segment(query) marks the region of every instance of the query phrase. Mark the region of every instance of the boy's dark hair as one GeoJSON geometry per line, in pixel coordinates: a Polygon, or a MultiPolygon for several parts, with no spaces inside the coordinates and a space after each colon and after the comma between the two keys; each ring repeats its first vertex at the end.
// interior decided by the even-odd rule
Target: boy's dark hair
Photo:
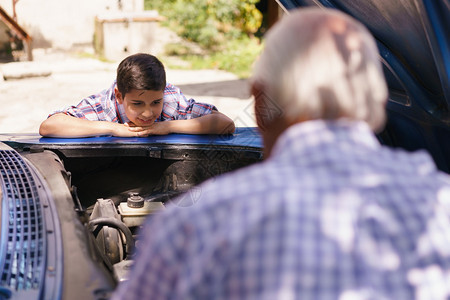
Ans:
{"type": "Polygon", "coordinates": [[[133,89],[140,90],[164,91],[166,84],[166,73],[163,65],[159,60],[159,59],[152,55],[143,53],[139,53],[126,57],[119,65],[117,71],[117,88],[123,97],[133,89]]]}

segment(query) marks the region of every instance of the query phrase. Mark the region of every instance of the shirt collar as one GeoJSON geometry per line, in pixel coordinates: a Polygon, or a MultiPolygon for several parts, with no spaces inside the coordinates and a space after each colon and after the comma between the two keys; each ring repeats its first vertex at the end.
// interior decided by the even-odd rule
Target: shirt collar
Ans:
{"type": "Polygon", "coordinates": [[[365,147],[372,149],[376,149],[382,147],[367,123],[360,121],[338,120],[333,121],[313,120],[295,124],[286,129],[279,137],[273,149],[272,154],[273,157],[282,156],[286,149],[295,149],[296,153],[302,152],[314,148],[318,148],[328,144],[332,145],[344,140],[350,143],[365,147]]]}

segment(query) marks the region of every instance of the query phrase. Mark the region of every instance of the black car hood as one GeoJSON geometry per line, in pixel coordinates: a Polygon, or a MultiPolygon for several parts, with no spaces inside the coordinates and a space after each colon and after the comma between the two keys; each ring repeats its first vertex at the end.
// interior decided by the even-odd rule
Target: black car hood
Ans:
{"type": "Polygon", "coordinates": [[[450,73],[450,2],[446,0],[405,0],[401,1],[383,0],[367,0],[363,1],[345,0],[278,0],[279,4],[287,11],[295,8],[309,6],[318,6],[338,9],[354,17],[366,25],[376,39],[389,88],[390,94],[387,106],[388,120],[385,130],[379,135],[380,140],[385,144],[411,150],[424,149],[428,150],[441,170],[450,172],[450,89],[449,85],[450,73]]]}

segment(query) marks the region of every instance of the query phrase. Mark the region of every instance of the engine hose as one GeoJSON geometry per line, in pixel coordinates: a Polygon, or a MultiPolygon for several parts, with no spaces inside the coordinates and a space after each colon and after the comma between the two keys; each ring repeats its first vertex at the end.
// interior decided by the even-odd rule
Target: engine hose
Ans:
{"type": "MultiPolygon", "coordinates": [[[[124,223],[116,219],[112,218],[97,218],[90,221],[89,222],[89,226],[93,229],[90,231],[94,232],[94,228],[95,226],[100,226],[100,228],[104,226],[110,226],[122,231],[124,233],[126,240],[126,251],[127,257],[130,257],[134,250],[135,244],[134,239],[130,230],[124,223]]],[[[98,227],[95,230],[96,232],[98,228],[98,227]]]]}

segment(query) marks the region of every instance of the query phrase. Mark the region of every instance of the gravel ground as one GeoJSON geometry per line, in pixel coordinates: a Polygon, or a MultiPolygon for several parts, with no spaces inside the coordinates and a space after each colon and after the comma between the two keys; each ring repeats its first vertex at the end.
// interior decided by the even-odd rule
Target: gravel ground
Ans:
{"type": "MultiPolygon", "coordinates": [[[[0,74],[8,79],[0,82],[0,133],[37,133],[40,124],[50,112],[69,105],[78,103],[83,97],[96,93],[110,86],[115,77],[115,71],[118,63],[108,63],[89,58],[82,58],[65,53],[38,51],[33,52],[34,62],[17,62],[0,64],[0,74]]],[[[235,120],[236,126],[255,126],[253,107],[253,101],[249,94],[249,90],[246,80],[239,80],[235,75],[217,70],[181,70],[167,69],[167,81],[179,86],[185,95],[193,98],[197,101],[215,104],[219,110],[235,120]]]]}

